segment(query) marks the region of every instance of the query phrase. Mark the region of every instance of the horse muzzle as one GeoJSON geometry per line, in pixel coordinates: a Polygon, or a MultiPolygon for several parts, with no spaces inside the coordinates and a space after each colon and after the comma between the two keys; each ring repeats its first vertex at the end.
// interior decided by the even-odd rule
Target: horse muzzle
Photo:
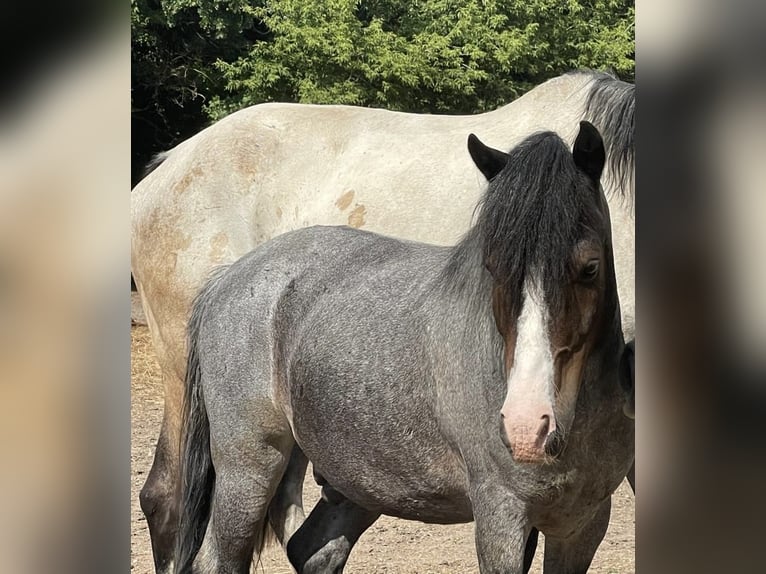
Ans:
{"type": "Polygon", "coordinates": [[[509,449],[515,461],[521,463],[542,464],[559,453],[561,442],[557,436],[555,417],[551,409],[537,409],[537,415],[528,417],[512,416],[501,411],[501,436],[504,443],[509,449]]]}

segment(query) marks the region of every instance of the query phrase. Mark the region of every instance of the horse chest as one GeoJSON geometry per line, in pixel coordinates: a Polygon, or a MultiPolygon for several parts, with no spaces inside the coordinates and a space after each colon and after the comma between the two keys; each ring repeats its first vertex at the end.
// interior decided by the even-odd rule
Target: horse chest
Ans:
{"type": "Polygon", "coordinates": [[[529,504],[529,514],[533,524],[547,536],[568,537],[586,525],[605,501],[609,498],[623,480],[632,459],[630,452],[618,443],[600,451],[602,464],[582,464],[582,460],[588,460],[582,453],[577,453],[580,463],[568,468],[564,467],[557,473],[553,473],[545,482],[547,486],[536,493],[529,504]]]}
{"type": "Polygon", "coordinates": [[[587,524],[604,501],[610,497],[613,490],[613,486],[610,481],[593,477],[589,477],[562,483],[549,497],[543,497],[531,506],[529,514],[533,524],[548,536],[568,537],[587,524]]]}

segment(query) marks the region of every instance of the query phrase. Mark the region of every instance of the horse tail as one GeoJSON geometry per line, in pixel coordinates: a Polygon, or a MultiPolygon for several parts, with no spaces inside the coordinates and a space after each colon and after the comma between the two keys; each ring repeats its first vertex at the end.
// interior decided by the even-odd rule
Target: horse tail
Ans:
{"type": "Polygon", "coordinates": [[[143,171],[142,175],[142,179],[147,177],[151,173],[168,158],[171,152],[170,150],[156,153],[147,163],[143,171]]]}
{"type": "Polygon", "coordinates": [[[205,404],[202,386],[202,371],[200,365],[198,343],[204,314],[217,279],[223,273],[219,273],[201,291],[194,302],[188,328],[188,350],[182,425],[180,505],[179,527],[174,561],[176,574],[192,573],[192,565],[202,545],[210,516],[210,509],[216,478],[211,456],[209,422],[205,404]]]}

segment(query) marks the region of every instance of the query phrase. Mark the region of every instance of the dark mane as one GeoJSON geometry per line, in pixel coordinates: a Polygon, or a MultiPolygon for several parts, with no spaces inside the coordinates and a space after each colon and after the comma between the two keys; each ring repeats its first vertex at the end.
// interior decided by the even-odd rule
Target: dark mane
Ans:
{"type": "Polygon", "coordinates": [[[443,284],[459,289],[476,289],[484,270],[484,264],[488,264],[496,283],[503,285],[508,304],[520,305],[523,285],[532,269],[553,311],[563,304],[558,287],[567,277],[572,250],[577,242],[592,231],[600,233],[605,223],[594,206],[599,202],[599,196],[593,184],[576,166],[570,149],[560,137],[551,131],[531,135],[511,151],[505,168],[493,179],[478,206],[479,211],[476,223],[452,252],[450,260],[441,277],[443,284]]]}
{"type": "Polygon", "coordinates": [[[634,140],[635,118],[635,85],[621,81],[610,75],[602,73],[592,73],[593,78],[586,103],[583,119],[590,121],[599,131],[603,138],[607,153],[607,169],[604,176],[626,198],[633,202],[634,194],[634,169],[635,155],[634,140]]]}

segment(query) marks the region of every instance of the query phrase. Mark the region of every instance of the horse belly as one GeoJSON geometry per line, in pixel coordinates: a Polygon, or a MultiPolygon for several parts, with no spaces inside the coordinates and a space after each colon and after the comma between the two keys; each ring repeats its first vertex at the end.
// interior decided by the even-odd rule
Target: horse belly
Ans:
{"type": "Polygon", "coordinates": [[[364,385],[351,385],[333,392],[324,387],[296,384],[293,389],[299,389],[300,400],[293,396],[293,428],[296,440],[316,469],[332,487],[360,506],[388,515],[434,523],[458,523],[472,520],[466,469],[460,456],[444,439],[427,401],[421,398],[393,399],[384,392],[379,394],[364,385]],[[381,408],[385,403],[389,410],[381,408]]]}
{"type": "Polygon", "coordinates": [[[418,521],[447,524],[467,522],[473,520],[470,501],[467,494],[467,480],[462,466],[454,455],[450,453],[418,458],[423,449],[402,449],[394,456],[375,453],[373,448],[365,455],[360,449],[341,447],[330,452],[324,445],[320,447],[311,441],[298,440],[316,469],[332,487],[360,506],[388,515],[418,521]]]}

